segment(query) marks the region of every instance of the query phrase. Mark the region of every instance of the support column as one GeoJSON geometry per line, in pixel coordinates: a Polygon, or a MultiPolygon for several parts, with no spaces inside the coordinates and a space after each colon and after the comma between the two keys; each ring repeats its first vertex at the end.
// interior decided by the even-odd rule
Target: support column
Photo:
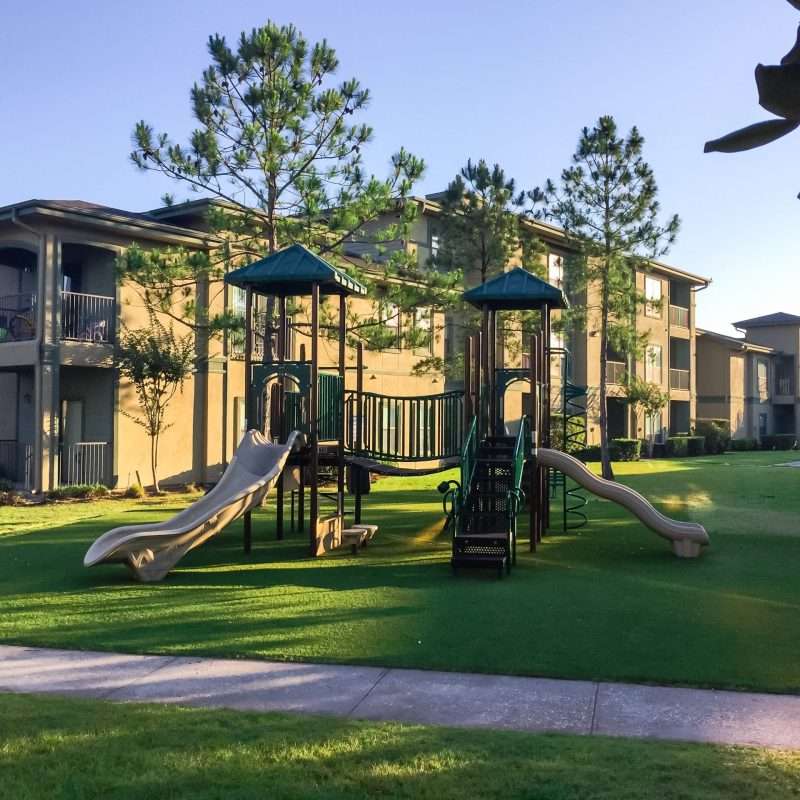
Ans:
{"type": "MultiPolygon", "coordinates": [[[[279,315],[277,349],[277,360],[279,364],[283,364],[285,360],[287,336],[286,326],[287,322],[286,309],[286,297],[282,295],[279,299],[279,315]]],[[[276,492],[276,538],[281,541],[284,537],[284,474],[278,477],[276,492]]],[[[278,417],[279,423],[278,436],[279,442],[284,442],[288,434],[285,418],[285,383],[282,374],[277,380],[278,402],[278,417]]]]}
{"type": "Polygon", "coordinates": [[[474,412],[472,402],[472,348],[473,340],[472,336],[467,336],[464,345],[464,389],[463,412],[463,427],[465,436],[471,422],[474,412]]]}
{"type": "MultiPolygon", "coordinates": [[[[253,292],[251,288],[247,286],[246,291],[244,368],[245,374],[244,384],[245,390],[245,429],[249,431],[255,427],[252,379],[252,351],[253,331],[252,322],[253,292]]],[[[252,546],[252,512],[246,511],[243,518],[243,547],[245,553],[250,553],[252,546]]]]}
{"type": "MultiPolygon", "coordinates": [[[[346,348],[346,298],[343,293],[339,298],[339,328],[338,367],[341,389],[341,395],[338,402],[339,407],[337,410],[340,416],[340,425],[337,458],[337,498],[338,514],[343,517],[345,509],[345,427],[348,423],[345,412],[346,348]]],[[[342,519],[342,528],[345,523],[342,519]]]]}
{"type": "MultiPolygon", "coordinates": [[[[548,304],[544,303],[542,308],[543,344],[544,357],[543,368],[544,387],[543,408],[544,417],[542,442],[544,447],[551,448],[551,384],[552,380],[551,371],[551,330],[550,309],[548,304]]],[[[544,508],[543,530],[549,528],[550,524],[550,470],[546,469],[544,473],[544,508]]]]}
{"type": "Polygon", "coordinates": [[[535,553],[538,535],[538,514],[539,510],[538,495],[538,472],[537,453],[540,442],[539,400],[538,383],[538,338],[535,334],[530,337],[530,363],[529,367],[530,375],[530,413],[533,440],[532,445],[534,456],[534,461],[529,472],[529,550],[535,553]]]}
{"type": "Polygon", "coordinates": [[[479,423],[478,438],[481,439],[489,433],[489,351],[490,347],[489,314],[488,306],[483,306],[482,313],[481,344],[480,355],[481,366],[480,371],[480,386],[478,398],[479,414],[479,423]]]}
{"type": "MultiPolygon", "coordinates": [[[[356,411],[357,427],[355,433],[355,440],[356,453],[361,453],[363,446],[364,413],[363,402],[363,375],[364,371],[363,356],[363,343],[359,342],[357,346],[356,361],[356,411]]],[[[354,472],[352,479],[355,490],[355,507],[354,520],[357,525],[362,522],[362,503],[361,484],[362,476],[361,469],[357,467],[351,467],[354,472]]]]}
{"type": "Polygon", "coordinates": [[[319,494],[318,490],[319,470],[318,413],[319,369],[319,304],[320,292],[318,283],[314,283],[312,287],[311,304],[311,378],[309,409],[310,447],[310,468],[311,472],[310,501],[310,553],[313,557],[316,553],[316,544],[319,516],[319,494]]]}

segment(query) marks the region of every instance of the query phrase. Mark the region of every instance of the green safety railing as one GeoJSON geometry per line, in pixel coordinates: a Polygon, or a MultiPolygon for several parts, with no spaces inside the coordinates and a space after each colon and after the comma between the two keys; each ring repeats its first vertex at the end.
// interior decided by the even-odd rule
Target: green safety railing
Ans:
{"type": "Polygon", "coordinates": [[[340,438],[342,428],[342,405],[343,383],[342,379],[338,374],[320,373],[319,378],[318,405],[318,437],[320,441],[329,441],[340,438]]]}
{"type": "Polygon", "coordinates": [[[346,448],[360,456],[389,461],[421,461],[453,458],[459,456],[463,435],[463,392],[456,391],[419,397],[399,397],[367,392],[361,394],[361,403],[359,408],[359,395],[355,392],[348,393],[345,410],[348,421],[346,432],[346,448]]]}
{"type": "Polygon", "coordinates": [[[473,417],[461,450],[461,458],[460,465],[462,494],[465,499],[469,492],[477,463],[479,444],[477,430],[477,417],[473,417]]]}
{"type": "Polygon", "coordinates": [[[507,505],[510,530],[513,536],[516,537],[516,518],[523,501],[522,483],[525,463],[531,454],[531,422],[530,417],[526,415],[521,419],[520,426],[515,442],[513,457],[513,466],[511,487],[508,493],[508,501],[507,505]]]}

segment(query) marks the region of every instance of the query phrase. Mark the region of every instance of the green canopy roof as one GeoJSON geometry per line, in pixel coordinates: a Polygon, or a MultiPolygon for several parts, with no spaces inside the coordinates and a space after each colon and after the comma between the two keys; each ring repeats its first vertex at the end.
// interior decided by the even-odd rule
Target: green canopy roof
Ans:
{"type": "Polygon", "coordinates": [[[516,267],[464,293],[463,298],[472,305],[479,307],[487,306],[491,309],[508,310],[533,310],[541,308],[546,304],[553,308],[568,308],[568,303],[562,290],[547,283],[533,274],[519,267],[516,267]]]}
{"type": "Polygon", "coordinates": [[[226,274],[225,281],[230,284],[242,288],[250,288],[264,294],[298,296],[311,294],[311,285],[318,282],[322,294],[354,295],[366,295],[366,289],[360,283],[299,244],[295,244],[253,263],[226,274]]]}

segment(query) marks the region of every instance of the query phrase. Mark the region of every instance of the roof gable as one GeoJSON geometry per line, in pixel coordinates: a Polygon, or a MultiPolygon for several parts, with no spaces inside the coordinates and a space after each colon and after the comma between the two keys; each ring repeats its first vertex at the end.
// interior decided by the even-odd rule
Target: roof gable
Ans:
{"type": "Polygon", "coordinates": [[[265,294],[286,295],[310,295],[312,285],[318,283],[323,294],[355,295],[366,295],[366,290],[360,283],[332,265],[300,244],[294,244],[255,262],[228,273],[225,278],[227,283],[242,288],[250,288],[265,294]]]}
{"type": "Polygon", "coordinates": [[[562,291],[520,267],[516,267],[462,294],[465,301],[477,307],[486,306],[493,309],[508,310],[532,310],[542,308],[545,304],[557,308],[565,308],[569,305],[562,291]]]}
{"type": "Polygon", "coordinates": [[[782,312],[775,313],[733,323],[734,327],[739,328],[771,327],[772,326],[800,326],[800,316],[782,312]]]}

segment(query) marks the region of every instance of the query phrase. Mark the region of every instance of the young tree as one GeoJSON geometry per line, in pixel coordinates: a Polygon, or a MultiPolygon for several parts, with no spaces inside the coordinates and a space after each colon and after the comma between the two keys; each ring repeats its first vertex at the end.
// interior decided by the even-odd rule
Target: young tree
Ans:
{"type": "Polygon", "coordinates": [[[117,365],[121,375],[130,381],[136,393],[140,409],[140,413],[121,412],[145,430],[150,440],[150,458],[154,492],[158,494],[160,490],[158,475],[158,458],[160,437],[172,425],[166,421],[166,414],[169,403],[192,371],[194,362],[194,349],[191,334],[181,337],[176,336],[172,327],[168,328],[151,312],[149,328],[125,331],[117,347],[117,365]]]}
{"type": "MultiPolygon", "coordinates": [[[[641,411],[646,419],[652,423],[659,413],[665,408],[669,401],[669,394],[662,391],[657,384],[643,380],[634,376],[628,376],[625,385],[625,395],[628,402],[637,412],[641,411]]],[[[655,431],[651,423],[648,438],[648,457],[652,457],[655,443],[655,431]]]]}
{"type": "MultiPolygon", "coordinates": [[[[270,23],[241,35],[233,47],[220,35],[212,35],[207,43],[212,62],[191,90],[191,107],[197,126],[184,146],[142,120],[135,126],[132,162],[141,169],[166,175],[188,190],[218,200],[209,217],[210,232],[222,234],[212,255],[175,250],[147,251],[132,247],[118,265],[125,279],[137,285],[151,307],[168,312],[191,327],[213,334],[238,323],[224,314],[200,319],[189,291],[198,281],[219,281],[228,267],[254,260],[294,243],[302,243],[348,270],[368,286],[373,305],[372,317],[351,325],[351,334],[379,350],[383,345],[386,307],[398,314],[427,302],[446,307],[452,282],[448,277],[426,282],[416,262],[402,249],[387,248],[388,243],[403,238],[415,214],[415,204],[404,202],[425,168],[423,161],[401,148],[391,159],[390,175],[382,179],[365,173],[362,154],[374,135],[371,126],[354,121],[368,106],[370,94],[356,79],[334,82],[339,58],[325,40],[311,46],[294,26],[270,23]],[[344,243],[361,248],[371,269],[364,270],[343,254],[344,243]],[[389,211],[397,218],[389,227],[378,222],[389,211]]],[[[271,359],[272,335],[266,336],[265,359],[271,359]]],[[[272,301],[267,308],[268,327],[275,313],[272,301]]]]}
{"type": "Polygon", "coordinates": [[[664,255],[675,239],[680,225],[678,215],[673,216],[663,225],[659,223],[658,190],[653,171],[643,158],[644,139],[635,126],[626,137],[619,136],[613,116],[603,116],[593,128],[584,128],[570,166],[562,172],[559,187],[549,180],[545,186],[530,193],[535,215],[553,219],[564,228],[571,246],[579,255],[567,261],[569,288],[577,294],[591,286],[586,305],[573,311],[570,322],[585,324],[589,315],[596,316],[599,325],[600,353],[599,422],[603,476],[612,477],[608,440],[607,387],[606,365],[610,348],[629,356],[641,351],[644,339],[637,331],[634,322],[637,309],[646,300],[636,288],[636,269],[647,269],[649,260],[664,255]],[[596,291],[597,301],[591,300],[596,291]]]}

